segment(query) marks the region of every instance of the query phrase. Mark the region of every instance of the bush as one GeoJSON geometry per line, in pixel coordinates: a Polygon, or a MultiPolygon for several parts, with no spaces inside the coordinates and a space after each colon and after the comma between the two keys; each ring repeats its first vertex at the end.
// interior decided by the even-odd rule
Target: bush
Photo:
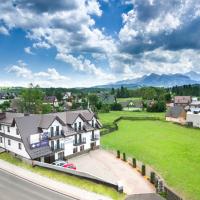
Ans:
{"type": "Polygon", "coordinates": [[[155,102],[151,105],[147,106],[147,112],[162,112],[166,111],[166,106],[164,101],[157,101],[155,102]]]}
{"type": "Polygon", "coordinates": [[[102,113],[109,113],[110,109],[110,106],[106,104],[103,104],[100,111],[102,113]]]}
{"type": "Polygon", "coordinates": [[[121,111],[122,109],[122,105],[118,103],[115,103],[110,105],[110,109],[114,111],[121,111]]]}
{"type": "Polygon", "coordinates": [[[123,161],[126,161],[126,155],[127,154],[123,153],[123,161]]]}
{"type": "Polygon", "coordinates": [[[121,151],[117,150],[117,158],[120,158],[120,152],[121,151]]]}
{"type": "Polygon", "coordinates": [[[145,165],[142,165],[141,173],[143,177],[144,176],[146,175],[146,169],[145,165]]]}
{"type": "Polygon", "coordinates": [[[150,181],[153,185],[155,182],[155,172],[151,172],[150,175],[150,181]]]}
{"type": "Polygon", "coordinates": [[[136,159],[134,158],[132,158],[132,162],[133,168],[136,168],[136,159]]]}

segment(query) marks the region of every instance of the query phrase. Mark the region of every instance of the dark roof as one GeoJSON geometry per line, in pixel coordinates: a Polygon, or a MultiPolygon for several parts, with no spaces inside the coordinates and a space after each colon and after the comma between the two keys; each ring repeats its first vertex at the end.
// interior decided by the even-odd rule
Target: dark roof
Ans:
{"type": "Polygon", "coordinates": [[[44,100],[47,102],[51,102],[52,103],[56,101],[57,100],[56,96],[45,96],[44,100]]]}
{"type": "Polygon", "coordinates": [[[148,193],[146,194],[138,194],[130,195],[125,199],[128,200],[164,200],[164,198],[157,194],[153,193],[148,193]]]}
{"type": "Polygon", "coordinates": [[[178,118],[182,112],[186,112],[182,106],[173,106],[175,107],[171,107],[167,110],[166,115],[166,117],[178,118]]]}
{"type": "Polygon", "coordinates": [[[119,103],[123,106],[121,107],[126,107],[139,108],[143,108],[143,101],[141,100],[128,100],[130,101],[121,102],[119,103]]]}
{"type": "Polygon", "coordinates": [[[15,118],[15,121],[17,125],[19,132],[22,138],[23,143],[27,152],[32,159],[33,159],[50,154],[52,152],[49,146],[40,147],[40,148],[31,149],[30,146],[29,139],[30,135],[39,133],[38,132],[38,128],[40,124],[41,118],[41,116],[39,115],[32,115],[34,116],[19,117],[15,118]]]}
{"type": "Polygon", "coordinates": [[[6,112],[5,114],[5,118],[1,119],[0,122],[1,123],[10,124],[11,125],[13,121],[14,118],[17,117],[22,117],[25,115],[22,113],[14,113],[6,112]]]}

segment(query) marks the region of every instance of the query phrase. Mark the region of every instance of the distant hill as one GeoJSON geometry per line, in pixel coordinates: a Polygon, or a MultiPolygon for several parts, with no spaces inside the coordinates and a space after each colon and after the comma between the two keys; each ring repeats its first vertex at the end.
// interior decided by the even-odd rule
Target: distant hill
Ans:
{"type": "Polygon", "coordinates": [[[200,82],[200,73],[194,72],[195,71],[191,71],[187,73],[184,74],[187,76],[191,79],[196,81],[200,82]]]}
{"type": "Polygon", "coordinates": [[[105,85],[99,86],[96,87],[103,88],[117,88],[123,86],[130,88],[136,88],[144,86],[164,87],[180,86],[182,85],[195,84],[200,83],[200,77],[198,81],[198,77],[197,73],[193,72],[189,72],[191,73],[187,75],[185,74],[164,74],[160,75],[153,73],[149,75],[146,75],[142,77],[134,79],[129,79],[105,85]]]}

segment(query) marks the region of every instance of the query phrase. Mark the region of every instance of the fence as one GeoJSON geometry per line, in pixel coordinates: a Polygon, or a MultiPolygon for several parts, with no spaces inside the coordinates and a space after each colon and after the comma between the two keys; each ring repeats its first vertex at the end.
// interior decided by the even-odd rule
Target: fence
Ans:
{"type": "Polygon", "coordinates": [[[101,183],[108,186],[112,187],[120,192],[123,192],[123,187],[117,183],[116,183],[109,181],[105,180],[101,178],[88,173],[79,171],[77,170],[73,170],[57,166],[50,164],[37,161],[33,161],[33,166],[38,166],[49,169],[62,172],[63,173],[69,174],[75,176],[79,176],[77,177],[84,178],[90,180],[94,182],[101,183]]]}
{"type": "MultiPolygon", "coordinates": [[[[125,154],[126,160],[131,166],[136,168],[137,171],[141,173],[141,175],[145,176],[147,179],[148,180],[155,186],[157,193],[163,194],[167,200],[184,200],[170,188],[167,185],[164,180],[159,174],[159,173],[154,170],[153,168],[134,158],[126,157],[126,155],[125,154]]],[[[118,151],[116,155],[116,152],[112,151],[113,154],[114,152],[116,156],[119,157],[119,154],[120,152],[118,151]]],[[[124,159],[124,153],[122,154],[120,154],[121,155],[120,157],[123,161],[124,159]]]]}

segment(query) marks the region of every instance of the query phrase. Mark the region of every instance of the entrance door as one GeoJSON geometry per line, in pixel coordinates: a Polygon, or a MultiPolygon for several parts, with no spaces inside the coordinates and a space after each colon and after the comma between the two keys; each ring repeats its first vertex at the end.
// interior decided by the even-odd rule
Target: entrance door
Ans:
{"type": "Polygon", "coordinates": [[[64,158],[64,152],[60,152],[59,154],[58,152],[58,160],[63,160],[64,158]]]}

